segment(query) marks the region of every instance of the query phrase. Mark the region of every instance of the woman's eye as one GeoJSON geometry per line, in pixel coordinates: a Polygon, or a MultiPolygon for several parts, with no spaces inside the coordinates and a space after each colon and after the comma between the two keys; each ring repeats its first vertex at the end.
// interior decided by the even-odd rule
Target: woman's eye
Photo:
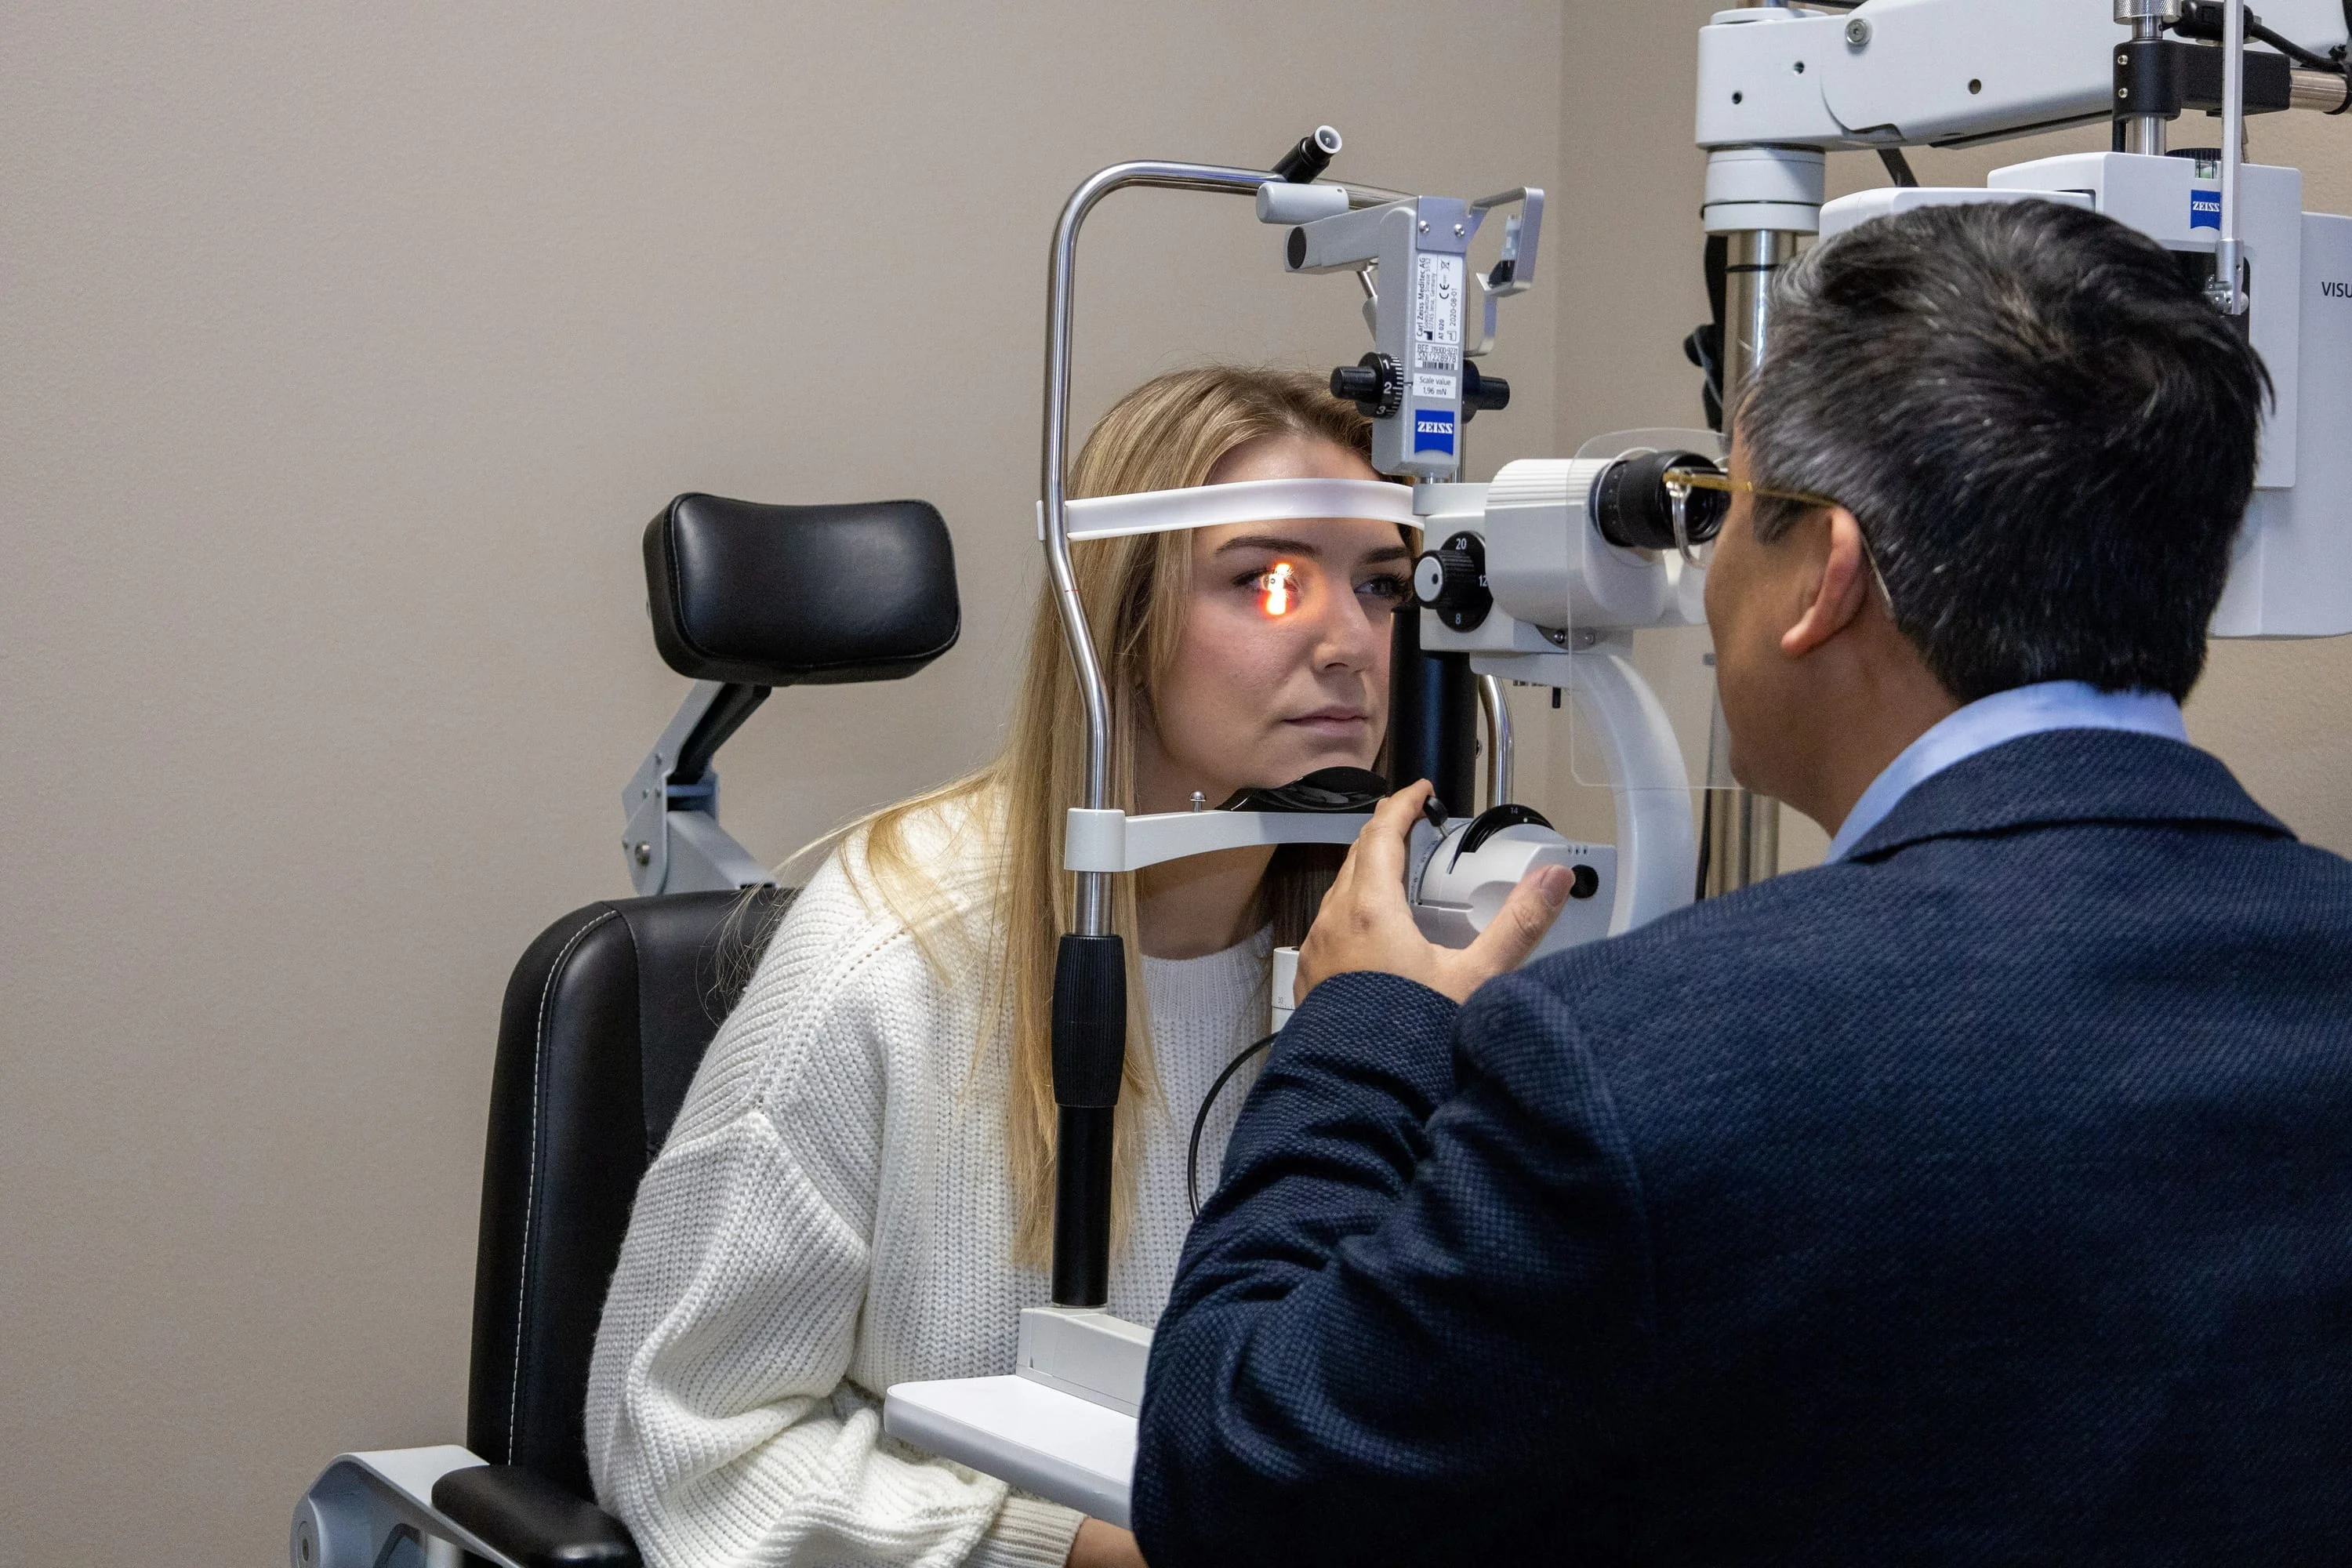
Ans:
{"type": "Polygon", "coordinates": [[[1412,584],[1406,577],[1392,574],[1382,574],[1367,580],[1358,590],[1391,605],[1401,605],[1412,598],[1412,584]]]}
{"type": "Polygon", "coordinates": [[[1271,616],[1283,616],[1298,606],[1301,584],[1297,568],[1288,562],[1277,562],[1265,571],[1250,574],[1241,581],[1256,595],[1261,611],[1271,616]]]}

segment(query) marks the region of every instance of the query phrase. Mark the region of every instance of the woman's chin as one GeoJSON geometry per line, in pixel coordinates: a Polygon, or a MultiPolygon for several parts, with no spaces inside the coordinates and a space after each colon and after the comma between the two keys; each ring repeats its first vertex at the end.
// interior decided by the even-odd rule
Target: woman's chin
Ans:
{"type": "Polygon", "coordinates": [[[1354,738],[1327,737],[1285,747],[1267,758],[1260,774],[1277,777],[1279,783],[1287,784],[1314,772],[1333,767],[1371,768],[1377,756],[1377,748],[1354,738]]]}

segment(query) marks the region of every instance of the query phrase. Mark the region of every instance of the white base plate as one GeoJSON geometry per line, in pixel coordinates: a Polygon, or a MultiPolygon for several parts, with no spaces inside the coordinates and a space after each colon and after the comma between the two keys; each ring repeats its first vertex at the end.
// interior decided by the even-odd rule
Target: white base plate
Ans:
{"type": "Polygon", "coordinates": [[[1129,1490],[1136,1452],[1137,1419],[1016,1374],[986,1378],[906,1383],[886,1391],[883,1426],[888,1434],[910,1445],[1005,1480],[1018,1488],[1123,1528],[1129,1524],[1129,1490]]]}

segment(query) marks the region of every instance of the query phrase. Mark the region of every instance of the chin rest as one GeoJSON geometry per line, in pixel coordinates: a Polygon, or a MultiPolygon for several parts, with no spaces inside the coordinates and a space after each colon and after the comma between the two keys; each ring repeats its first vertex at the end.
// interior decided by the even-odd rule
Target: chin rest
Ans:
{"type": "Polygon", "coordinates": [[[657,650],[673,669],[692,679],[761,687],[890,679],[910,675],[952,647],[961,628],[950,533],[938,510],[920,500],[801,506],[763,504],[689,492],[674,500],[647,527],[643,542],[657,650]]]}

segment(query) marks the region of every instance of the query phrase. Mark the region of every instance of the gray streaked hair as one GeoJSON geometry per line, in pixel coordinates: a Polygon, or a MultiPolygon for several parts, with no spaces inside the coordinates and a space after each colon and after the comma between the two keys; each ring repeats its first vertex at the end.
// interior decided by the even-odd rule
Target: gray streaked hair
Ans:
{"type": "MultiPolygon", "coordinates": [[[[1750,477],[1759,485],[1836,499],[1859,520],[1902,630],[1948,691],[1963,702],[2037,680],[2078,679],[2105,689],[2151,689],[2184,698],[2202,670],[2206,635],[2252,489],[2268,374],[2239,330],[2209,304],[2182,258],[2115,221],[2053,202],[1927,207],[1872,221],[1816,247],[1779,280],[1768,352],[1735,413],[1750,477]]],[[[1803,505],[1759,497],[1754,527],[1769,543],[1807,511],[1803,505]]]]}

